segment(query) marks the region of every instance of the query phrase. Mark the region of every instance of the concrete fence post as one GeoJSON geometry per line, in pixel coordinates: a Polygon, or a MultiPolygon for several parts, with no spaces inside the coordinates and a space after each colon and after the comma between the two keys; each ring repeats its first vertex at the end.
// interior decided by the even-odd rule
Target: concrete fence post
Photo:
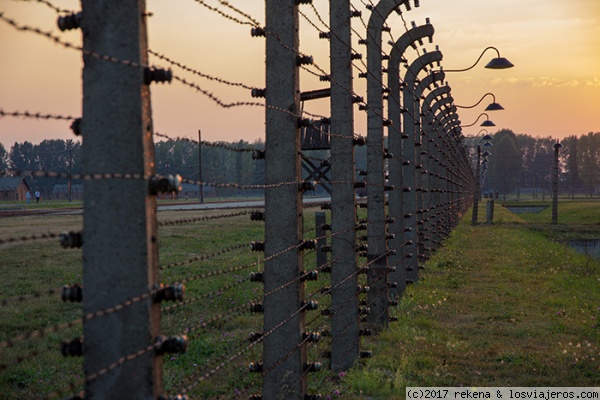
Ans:
{"type": "Polygon", "coordinates": [[[407,257],[407,276],[409,281],[417,282],[419,274],[419,259],[417,213],[422,212],[417,201],[421,198],[416,194],[423,188],[419,188],[421,171],[420,160],[421,156],[420,151],[421,114],[420,99],[421,93],[416,93],[415,88],[418,74],[429,65],[442,59],[442,54],[438,50],[424,54],[412,62],[405,73],[403,93],[403,103],[405,111],[403,121],[404,138],[402,159],[408,162],[404,170],[405,185],[412,189],[404,193],[404,199],[405,225],[413,229],[406,235],[407,243],[406,247],[407,257]]]}
{"type": "MultiPolygon", "coordinates": [[[[369,263],[369,271],[367,277],[369,287],[368,302],[371,312],[367,317],[369,324],[383,326],[389,323],[389,301],[388,280],[386,226],[384,162],[383,132],[384,120],[383,108],[382,65],[382,34],[385,22],[389,15],[400,6],[409,2],[409,0],[380,0],[372,9],[367,28],[367,101],[368,105],[367,126],[367,179],[368,183],[367,196],[368,225],[367,229],[368,241],[367,259],[369,263]]],[[[419,6],[417,1],[414,6],[419,6]]]]}
{"type": "Polygon", "coordinates": [[[327,241],[326,232],[322,228],[326,223],[327,221],[325,212],[315,212],[315,222],[317,242],[316,265],[316,269],[320,270],[327,264],[328,260],[327,252],[323,251],[319,251],[322,247],[327,245],[327,241]]]}
{"type": "Polygon", "coordinates": [[[358,356],[360,348],[359,333],[359,302],[357,289],[356,231],[354,153],[353,135],[354,122],[353,115],[351,33],[351,13],[349,0],[330,0],[330,26],[331,32],[330,45],[331,91],[331,135],[332,187],[331,212],[332,216],[332,230],[335,234],[332,238],[331,308],[332,314],[331,321],[332,349],[331,368],[335,371],[347,370],[351,367],[358,356]]]}
{"type": "Polygon", "coordinates": [[[306,361],[306,345],[299,345],[303,339],[305,320],[304,312],[298,312],[303,307],[304,295],[304,283],[297,279],[303,272],[303,253],[297,246],[303,239],[303,222],[302,193],[294,182],[301,182],[300,134],[299,125],[300,112],[299,65],[302,61],[298,54],[299,43],[298,34],[299,25],[297,3],[293,1],[266,0],[266,112],[265,177],[267,188],[265,194],[265,248],[264,287],[265,293],[272,293],[264,299],[264,332],[269,334],[264,337],[263,368],[266,373],[263,378],[263,400],[293,399],[302,400],[306,391],[306,377],[303,372],[306,361]]]}
{"type": "MultiPolygon", "coordinates": [[[[116,179],[85,179],[83,270],[83,282],[85,289],[83,309],[84,315],[115,306],[149,291],[158,281],[158,268],[156,198],[149,193],[148,179],[116,179]]],[[[83,144],[83,174],[133,174],[148,178],[154,174],[154,155],[149,86],[144,83],[144,69],[84,55],[82,132],[85,137],[83,144]]],[[[92,376],[122,358],[151,347],[160,332],[160,307],[149,298],[102,317],[86,320],[83,327],[85,346],[84,369],[86,376],[92,376]]],[[[118,0],[82,0],[83,46],[86,50],[128,61],[141,66],[147,65],[145,4],[143,0],[125,2],[118,0]]],[[[154,399],[162,394],[162,358],[150,350],[93,379],[85,380],[85,398],[96,399],[120,398],[137,399],[154,399]]]]}
{"type": "Polygon", "coordinates": [[[492,224],[493,222],[494,207],[495,203],[493,199],[492,200],[488,200],[486,203],[486,223],[488,224],[492,224]]]}
{"type": "Polygon", "coordinates": [[[410,29],[395,42],[391,52],[388,64],[388,88],[390,92],[388,98],[388,118],[391,123],[388,129],[388,136],[389,150],[393,155],[388,162],[389,183],[394,189],[389,194],[388,215],[396,221],[389,226],[388,233],[393,236],[388,242],[390,248],[397,252],[388,256],[389,267],[396,267],[395,271],[389,274],[390,281],[397,282],[397,287],[390,289],[390,297],[400,297],[406,288],[407,272],[406,273],[405,244],[407,235],[405,231],[404,206],[403,194],[406,187],[403,176],[403,154],[401,117],[402,111],[400,94],[401,90],[400,79],[400,65],[404,58],[404,53],[410,46],[428,36],[430,41],[434,33],[433,25],[427,24],[410,29]]]}
{"type": "Polygon", "coordinates": [[[422,100],[422,105],[417,104],[417,109],[420,114],[420,137],[419,141],[420,145],[417,150],[420,168],[418,175],[420,179],[418,186],[422,189],[416,193],[420,196],[418,203],[419,207],[418,235],[419,239],[419,257],[423,264],[431,256],[431,219],[429,214],[430,210],[431,191],[433,184],[433,180],[430,174],[431,165],[429,156],[432,150],[430,147],[430,138],[432,131],[432,127],[429,123],[425,109],[427,108],[427,98],[424,94],[426,90],[432,91],[430,86],[439,81],[443,81],[445,74],[441,71],[432,71],[417,84],[415,90],[415,96],[422,100]]]}

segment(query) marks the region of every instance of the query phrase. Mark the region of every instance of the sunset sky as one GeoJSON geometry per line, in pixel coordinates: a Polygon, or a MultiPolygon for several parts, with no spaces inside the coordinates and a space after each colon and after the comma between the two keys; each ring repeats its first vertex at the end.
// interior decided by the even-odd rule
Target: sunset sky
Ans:
{"type": "MultiPolygon", "coordinates": [[[[516,66],[507,70],[486,70],[484,66],[495,54],[487,51],[480,63],[470,71],[446,74],[456,103],[467,106],[476,103],[486,92],[492,92],[506,110],[488,113],[499,129],[507,128],[519,133],[557,138],[600,131],[600,0],[421,0],[421,7],[402,12],[406,23],[423,24],[428,16],[435,28],[434,43],[422,46],[431,52],[438,44],[444,55],[443,68],[460,69],[472,65],[485,47],[494,46],[516,66]]],[[[264,38],[250,37],[250,25],[243,25],[222,17],[193,0],[147,0],[147,11],[154,13],[149,19],[149,47],[154,51],[211,76],[253,87],[264,87],[264,38]]],[[[35,33],[18,31],[0,20],[0,109],[7,111],[28,111],[80,117],[82,104],[81,52],[60,46],[35,33]]],[[[151,86],[155,131],[175,137],[197,138],[197,130],[202,130],[204,140],[253,140],[264,137],[264,107],[221,108],[205,96],[179,82],[151,86]]],[[[0,117],[0,141],[8,150],[14,142],[27,140],[36,143],[45,139],[74,138],[67,122],[0,117]]],[[[0,0],[0,12],[19,23],[52,32],[70,43],[81,45],[81,31],[60,32],[56,26],[57,13],[46,5],[36,1],[0,0]]],[[[253,101],[249,90],[204,79],[172,67],[174,75],[188,79],[226,102],[253,101]]],[[[300,49],[303,53],[313,55],[317,66],[329,70],[328,42],[318,38],[318,31],[301,16],[300,49]]],[[[264,25],[264,0],[229,0],[230,4],[245,12],[264,25]]],[[[488,96],[478,108],[458,111],[464,124],[472,123],[492,99],[488,96]]],[[[301,91],[320,89],[326,85],[304,70],[301,75],[301,91]]],[[[329,105],[326,99],[306,102],[304,110],[323,115],[329,114],[329,105]]],[[[387,20],[395,40],[405,32],[404,21],[394,14],[387,20]]],[[[355,133],[366,133],[366,114],[356,108],[355,133]]],[[[326,30],[311,7],[303,4],[299,9],[322,30],[326,30]]],[[[80,10],[79,1],[54,0],[53,4],[63,9],[80,10]]],[[[328,1],[313,0],[322,18],[328,22],[328,1]]],[[[355,70],[354,92],[364,96],[364,79],[357,78],[359,70],[355,70]]],[[[363,11],[363,20],[368,20],[367,0],[353,0],[354,7],[363,11]]],[[[244,17],[219,4],[218,0],[203,1],[245,21],[244,17]]],[[[353,19],[353,27],[364,36],[364,27],[359,19],[353,19]]],[[[169,67],[164,61],[151,56],[151,65],[169,67]]],[[[476,134],[480,129],[478,125],[464,130],[465,134],[476,134]]],[[[411,49],[406,56],[411,62],[418,54],[411,49]]],[[[389,51],[389,35],[384,38],[384,50],[389,51]]],[[[355,48],[366,56],[366,48],[357,44],[355,48]]]]}

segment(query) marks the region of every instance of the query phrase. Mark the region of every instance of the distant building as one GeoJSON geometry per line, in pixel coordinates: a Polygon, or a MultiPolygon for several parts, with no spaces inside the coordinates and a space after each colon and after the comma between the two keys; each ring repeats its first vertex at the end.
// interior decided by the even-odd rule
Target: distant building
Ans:
{"type": "Polygon", "coordinates": [[[25,201],[25,197],[26,193],[31,189],[24,177],[0,177],[0,200],[25,201]]]}
{"type": "MultiPolygon", "coordinates": [[[[67,184],[57,184],[52,188],[51,195],[51,199],[65,200],[69,200],[69,192],[67,184]]],[[[71,184],[71,200],[83,200],[83,184],[71,184]]]]}

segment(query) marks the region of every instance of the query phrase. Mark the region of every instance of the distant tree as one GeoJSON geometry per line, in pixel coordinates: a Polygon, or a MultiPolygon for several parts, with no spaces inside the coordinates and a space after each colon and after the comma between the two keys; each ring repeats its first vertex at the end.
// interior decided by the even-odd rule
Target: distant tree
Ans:
{"type": "Polygon", "coordinates": [[[575,194],[580,187],[581,183],[578,155],[578,151],[579,141],[577,137],[573,135],[574,136],[569,136],[563,139],[561,143],[564,147],[560,152],[560,156],[563,160],[563,164],[565,167],[564,176],[565,174],[565,180],[568,186],[568,189],[572,199],[574,199],[575,194]]]}
{"type": "Polygon", "coordinates": [[[532,167],[536,151],[536,138],[526,134],[516,134],[517,141],[517,145],[521,152],[522,158],[522,167],[519,182],[519,187],[533,187],[533,182],[532,167]]]}
{"type": "MultiPolygon", "coordinates": [[[[256,185],[263,185],[265,182],[265,164],[264,160],[258,159],[260,160],[252,160],[252,173],[251,180],[252,178],[251,184],[256,185]]],[[[253,149],[259,149],[264,150],[265,144],[262,139],[256,139],[252,144],[253,149]]]]}
{"type": "Polygon", "coordinates": [[[600,133],[591,133],[591,132],[580,137],[578,145],[578,162],[581,169],[581,180],[590,196],[594,194],[596,188],[600,182],[600,161],[600,133]]]}
{"type": "Polygon", "coordinates": [[[5,170],[8,166],[8,153],[6,149],[2,143],[0,143],[0,171],[1,171],[5,170]]]}
{"type": "Polygon", "coordinates": [[[515,133],[508,129],[504,129],[497,132],[494,136],[494,144],[492,156],[489,157],[488,172],[489,184],[491,189],[497,190],[505,196],[517,189],[520,177],[522,166],[522,156],[517,144],[517,139],[515,133]]]}
{"type": "Polygon", "coordinates": [[[20,144],[16,141],[10,150],[8,164],[9,168],[21,171],[29,171],[38,170],[39,164],[36,155],[34,151],[34,145],[27,141],[20,144]]]}
{"type": "Polygon", "coordinates": [[[553,144],[554,145],[556,141],[550,137],[545,138],[536,138],[536,145],[535,156],[531,168],[531,174],[536,189],[541,187],[542,193],[542,197],[545,198],[545,194],[548,189],[552,179],[554,156],[553,144]]]}

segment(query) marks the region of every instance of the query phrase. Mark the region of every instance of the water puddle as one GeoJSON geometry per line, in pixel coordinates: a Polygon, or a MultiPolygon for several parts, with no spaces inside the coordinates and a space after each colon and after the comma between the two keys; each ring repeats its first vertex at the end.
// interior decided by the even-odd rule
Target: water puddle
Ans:
{"type": "Polygon", "coordinates": [[[544,206],[509,206],[511,207],[506,207],[509,211],[515,214],[528,213],[538,213],[546,209],[548,207],[544,206]]]}
{"type": "Polygon", "coordinates": [[[587,255],[594,258],[600,259],[600,239],[571,239],[567,241],[567,242],[570,247],[574,249],[579,253],[587,255]]]}

